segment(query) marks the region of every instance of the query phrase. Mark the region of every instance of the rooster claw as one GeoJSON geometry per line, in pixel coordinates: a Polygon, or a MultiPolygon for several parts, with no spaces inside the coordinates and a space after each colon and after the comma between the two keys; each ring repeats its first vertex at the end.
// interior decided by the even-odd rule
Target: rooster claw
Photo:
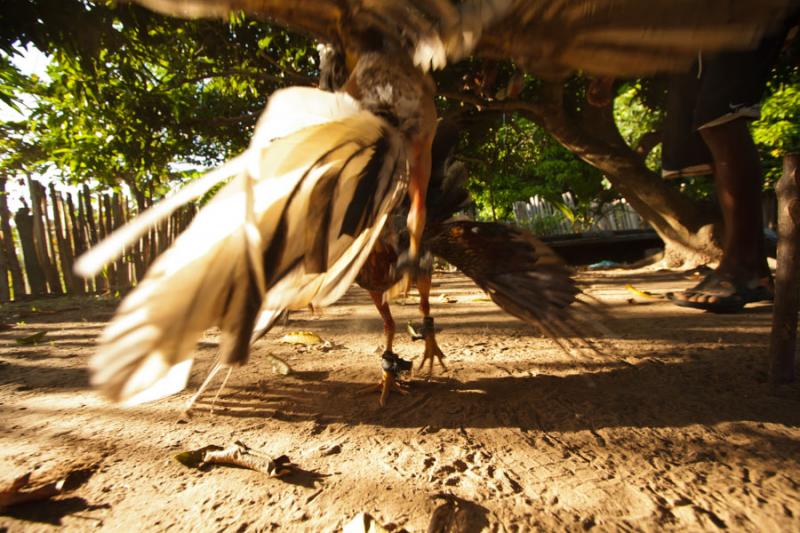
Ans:
{"type": "MultiPolygon", "coordinates": [[[[447,368],[443,361],[444,354],[438,345],[435,336],[436,330],[434,326],[434,321],[433,317],[428,316],[423,318],[423,325],[418,334],[409,323],[409,333],[413,331],[418,337],[425,340],[425,349],[422,360],[419,367],[420,371],[428,361],[428,380],[432,376],[433,370],[434,358],[441,365],[443,370],[447,372],[447,368]]],[[[412,339],[416,340],[414,334],[412,333],[412,339]]]]}

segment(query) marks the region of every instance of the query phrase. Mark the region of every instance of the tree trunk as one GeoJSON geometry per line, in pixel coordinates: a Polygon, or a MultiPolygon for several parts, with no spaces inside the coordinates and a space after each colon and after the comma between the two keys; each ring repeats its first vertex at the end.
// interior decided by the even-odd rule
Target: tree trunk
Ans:
{"type": "Polygon", "coordinates": [[[777,256],[778,263],[775,281],[775,293],[772,328],[770,340],[770,364],[769,371],[770,381],[775,384],[792,383],[796,378],[796,369],[798,310],[800,303],[800,154],[789,154],[784,157],[783,174],[776,186],[776,191],[778,198],[778,226],[779,238],[777,256]]]}
{"type": "Polygon", "coordinates": [[[604,172],[614,187],[628,202],[655,230],[667,245],[667,259],[676,266],[685,262],[703,263],[720,258],[720,239],[721,219],[716,211],[707,209],[683,195],[675,188],[647,168],[642,157],[637,155],[625,142],[618,130],[614,119],[612,106],[597,107],[584,104],[580,113],[572,118],[566,113],[563,84],[548,83],[544,89],[550,112],[540,114],[537,119],[558,141],[584,160],[604,172]]]}
{"type": "Polygon", "coordinates": [[[665,242],[667,262],[673,266],[688,263],[703,263],[721,258],[720,238],[722,229],[722,221],[717,209],[712,209],[683,195],[675,188],[647,168],[643,157],[626,144],[615,124],[612,105],[597,108],[584,101],[579,103],[569,102],[565,96],[564,83],[560,81],[545,81],[540,87],[537,101],[488,101],[469,95],[458,94],[449,96],[488,109],[519,113],[540,125],[560,143],[579,157],[603,172],[615,188],[628,202],[653,228],[665,242]],[[578,112],[569,112],[569,108],[580,108],[578,112]]]}
{"type": "Polygon", "coordinates": [[[45,275],[38,258],[37,246],[35,245],[34,230],[34,218],[27,207],[23,207],[17,211],[14,217],[18,232],[23,253],[23,258],[31,293],[32,295],[39,296],[47,294],[47,288],[45,275]]]}
{"type": "Polygon", "coordinates": [[[50,294],[63,294],[58,272],[55,265],[52,261],[48,249],[49,237],[45,221],[46,215],[46,205],[44,201],[44,187],[38,182],[28,176],[28,183],[32,206],[31,210],[33,218],[33,241],[37,257],[46,278],[50,294]]]}
{"type": "Polygon", "coordinates": [[[0,230],[4,238],[4,247],[6,258],[12,281],[13,298],[17,299],[25,294],[25,283],[19,260],[17,256],[13,233],[10,222],[11,216],[8,206],[6,191],[6,184],[7,178],[3,175],[0,179],[0,230]]]}

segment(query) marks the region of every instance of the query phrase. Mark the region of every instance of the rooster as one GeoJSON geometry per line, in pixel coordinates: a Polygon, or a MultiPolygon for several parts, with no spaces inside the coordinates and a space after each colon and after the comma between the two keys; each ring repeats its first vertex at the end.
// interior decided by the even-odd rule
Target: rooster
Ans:
{"type": "MultiPolygon", "coordinates": [[[[435,360],[444,368],[443,355],[435,336],[434,319],[431,314],[430,297],[434,256],[444,259],[467,275],[505,311],[556,338],[556,331],[568,330],[579,320],[571,306],[585,301],[577,299],[581,292],[571,276],[571,272],[550,248],[525,230],[505,224],[453,219],[452,215],[469,204],[470,198],[464,187],[467,174],[464,165],[450,158],[458,140],[458,132],[453,124],[441,120],[432,147],[432,170],[426,201],[427,218],[421,244],[422,258],[413,278],[419,293],[423,322],[419,333],[409,325],[412,338],[424,340],[424,350],[420,370],[427,364],[430,378],[435,360]]],[[[382,357],[383,378],[379,386],[381,407],[385,404],[390,391],[406,393],[406,388],[398,379],[399,373],[410,369],[410,363],[399,358],[392,350],[396,327],[390,309],[387,293],[401,278],[404,250],[408,245],[408,236],[400,224],[386,224],[370,255],[356,278],[356,282],[369,293],[384,322],[385,348],[382,357]]],[[[401,206],[395,220],[402,219],[407,206],[401,206]]]]}
{"type": "MultiPolygon", "coordinates": [[[[749,45],[778,21],[795,0],[765,0],[741,2],[706,0],[700,10],[695,1],[683,0],[644,5],[640,0],[605,1],[601,0],[469,0],[457,5],[445,0],[139,0],[142,4],[176,16],[225,17],[238,9],[307,33],[342,50],[348,78],[337,94],[309,88],[289,88],[274,94],[258,123],[248,150],[136,218],[76,263],[77,272],[90,277],[176,208],[229,180],[167,252],[155,262],[140,285],[126,297],[100,339],[98,353],[91,359],[92,381],[112,399],[130,404],[161,398],[185,388],[191,367],[193,348],[202,332],[215,325],[221,329],[220,364],[229,368],[246,363],[251,341],[267,330],[284,310],[331,304],[342,296],[363,266],[389,219],[405,195],[409,197],[407,282],[421,254],[436,116],[434,101],[435,87],[426,70],[470,54],[513,59],[535,72],[552,75],[577,70],[601,74],[638,74],[690,64],[698,51],[749,45]]],[[[459,239],[472,239],[482,228],[464,226],[449,233],[459,239]]]]}
{"type": "Polygon", "coordinates": [[[225,179],[232,178],[200,212],[174,245],[154,263],[141,283],[124,300],[101,337],[98,352],[91,361],[92,382],[113,399],[130,405],[157,399],[184,389],[190,374],[193,347],[204,330],[216,325],[221,329],[219,365],[230,368],[246,363],[251,342],[269,328],[285,310],[329,305],[342,296],[354,280],[388,218],[407,191],[410,198],[408,222],[410,260],[416,261],[425,218],[425,196],[430,169],[430,151],[436,125],[433,81],[413,65],[397,36],[378,34],[355,17],[346,36],[351,63],[349,76],[341,91],[332,93],[309,88],[292,88],[274,93],[257,125],[248,151],[158,205],[82,258],[76,266],[81,275],[92,275],[136,238],[178,206],[202,194],[225,179]]]}

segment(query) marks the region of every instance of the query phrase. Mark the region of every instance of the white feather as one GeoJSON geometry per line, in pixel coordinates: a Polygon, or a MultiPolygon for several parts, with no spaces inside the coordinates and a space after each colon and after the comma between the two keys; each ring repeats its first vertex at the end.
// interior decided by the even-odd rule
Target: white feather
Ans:
{"type": "MultiPolygon", "coordinates": [[[[115,317],[101,337],[99,352],[91,359],[92,383],[102,387],[111,398],[129,404],[157,399],[183,389],[188,378],[193,350],[200,335],[215,324],[222,330],[221,361],[240,335],[245,307],[255,291],[264,296],[258,328],[268,327],[282,310],[317,303],[328,304],[340,297],[352,282],[375,241],[388,214],[404,194],[405,173],[395,171],[403,155],[401,137],[381,119],[363,110],[349,97],[308,89],[288,89],[276,94],[270,102],[249,149],[237,161],[238,174],[201,209],[190,226],[152,266],[144,280],[123,301],[115,317]],[[315,206],[313,192],[322,179],[336,179],[327,242],[326,272],[307,272],[303,259],[310,252],[305,221],[315,206]],[[344,216],[380,138],[388,146],[376,183],[379,202],[366,229],[353,236],[341,231],[344,216]],[[270,243],[280,237],[284,243],[269,271],[281,274],[268,281],[263,262],[270,243]],[[285,122],[287,102],[303,101],[303,111],[292,127],[272,121],[285,122]],[[318,165],[311,164],[328,154],[318,165]],[[324,122],[325,113],[334,118],[324,122]]],[[[143,224],[134,221],[135,229],[119,232],[113,249],[123,250],[143,224]]],[[[166,210],[157,205],[145,223],[149,223],[166,210]]]]}
{"type": "Polygon", "coordinates": [[[200,197],[218,184],[243,171],[247,162],[246,153],[233,159],[217,169],[190,183],[175,193],[143,212],[129,223],[118,229],[86,253],[79,257],[74,266],[75,273],[85,278],[93,277],[101,270],[104,265],[112,261],[122,254],[126,247],[132,244],[146,232],[172,213],[178,208],[200,197]]]}

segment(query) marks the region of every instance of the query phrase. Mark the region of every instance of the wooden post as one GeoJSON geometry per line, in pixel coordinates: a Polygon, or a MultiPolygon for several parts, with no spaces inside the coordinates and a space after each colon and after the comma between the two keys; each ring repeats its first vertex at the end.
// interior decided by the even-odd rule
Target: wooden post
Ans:
{"type": "Polygon", "coordinates": [[[24,279],[19,260],[17,256],[13,233],[10,222],[11,216],[8,206],[6,191],[6,184],[7,178],[4,176],[0,176],[0,229],[4,237],[4,241],[6,258],[11,275],[13,294],[14,299],[20,299],[26,292],[24,279]]]}
{"type": "Polygon", "coordinates": [[[96,245],[99,241],[97,228],[95,222],[95,218],[91,200],[91,194],[87,185],[85,183],[81,192],[81,196],[83,200],[83,206],[85,210],[88,229],[90,240],[90,246],[96,245]]]}
{"type": "Polygon", "coordinates": [[[38,296],[47,294],[47,290],[45,274],[38,259],[38,255],[34,241],[34,218],[26,205],[16,212],[14,217],[18,232],[23,253],[23,257],[31,294],[38,296]]]}
{"type": "MultiPolygon", "coordinates": [[[[80,234],[79,239],[82,243],[80,254],[78,253],[76,244],[76,256],[85,253],[88,249],[92,247],[94,242],[91,237],[89,216],[87,215],[85,206],[89,201],[85,190],[79,190],[76,197],[77,203],[77,217],[74,221],[77,223],[80,234]]],[[[87,291],[92,292],[97,291],[95,278],[93,278],[85,280],[87,291]]]]}
{"type": "MultiPolygon", "coordinates": [[[[133,258],[137,283],[141,283],[149,264],[147,260],[148,250],[148,238],[149,232],[145,232],[138,240],[134,247],[134,251],[133,258]]],[[[133,199],[135,203],[135,212],[130,213],[128,218],[131,219],[145,211],[146,205],[144,193],[134,183],[130,181],[129,185],[133,195],[133,199]]]]}
{"type": "Polygon", "coordinates": [[[6,257],[6,239],[4,235],[0,234],[0,303],[5,303],[11,300],[11,288],[9,282],[9,276],[8,261],[6,257]]]}
{"type": "MultiPolygon", "coordinates": [[[[129,275],[129,261],[130,249],[128,248],[120,257],[116,264],[116,274],[115,285],[118,290],[126,290],[131,287],[131,283],[129,275]]],[[[122,205],[123,197],[122,193],[114,192],[111,202],[111,213],[113,220],[111,231],[114,231],[125,224],[122,205]]]]}
{"type": "MultiPolygon", "coordinates": [[[[111,289],[110,280],[113,279],[112,273],[113,265],[107,265],[102,272],[94,279],[97,286],[97,291],[101,293],[110,293],[111,289]]],[[[102,193],[98,193],[97,216],[96,227],[98,242],[106,237],[106,231],[104,221],[104,211],[105,213],[104,197],[102,193]]]]}
{"type": "Polygon", "coordinates": [[[796,369],[798,307],[800,303],[800,154],[794,153],[785,155],[782,176],[775,187],[778,200],[778,229],[777,268],[775,280],[776,291],[773,310],[773,320],[770,341],[770,383],[781,384],[794,382],[796,378],[796,369]]]}
{"type": "Polygon", "coordinates": [[[51,260],[49,253],[50,237],[47,230],[47,226],[45,221],[47,217],[44,193],[44,187],[38,182],[27,176],[29,191],[31,199],[31,213],[33,217],[33,242],[37,258],[45,275],[49,289],[50,294],[62,294],[62,289],[57,269],[51,260]]]}
{"type": "Polygon", "coordinates": [[[73,272],[74,254],[70,241],[69,226],[61,195],[56,191],[54,183],[50,182],[49,189],[53,212],[53,223],[56,240],[63,279],[67,289],[67,293],[80,294],[84,293],[82,280],[73,272]]]}
{"type": "MultiPolygon", "coordinates": [[[[73,260],[81,255],[87,250],[83,228],[83,221],[77,218],[75,206],[72,197],[71,193],[67,193],[64,213],[65,225],[69,228],[68,235],[72,240],[73,260]]],[[[85,293],[89,284],[89,280],[84,280],[79,276],[75,275],[75,279],[79,282],[78,289],[80,293],[85,293]]]]}

